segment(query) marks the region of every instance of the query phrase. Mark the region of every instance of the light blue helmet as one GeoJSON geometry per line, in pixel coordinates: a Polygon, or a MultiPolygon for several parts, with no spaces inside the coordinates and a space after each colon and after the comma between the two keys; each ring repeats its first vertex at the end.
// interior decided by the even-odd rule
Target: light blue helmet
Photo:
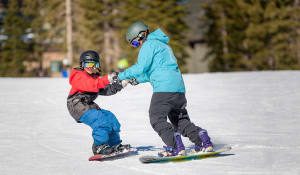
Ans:
{"type": "Polygon", "coordinates": [[[138,37],[138,36],[141,32],[148,31],[149,29],[149,27],[141,21],[136,21],[138,22],[135,22],[132,24],[131,25],[128,29],[126,35],[126,41],[130,43],[131,43],[131,42],[134,38],[138,37]]]}

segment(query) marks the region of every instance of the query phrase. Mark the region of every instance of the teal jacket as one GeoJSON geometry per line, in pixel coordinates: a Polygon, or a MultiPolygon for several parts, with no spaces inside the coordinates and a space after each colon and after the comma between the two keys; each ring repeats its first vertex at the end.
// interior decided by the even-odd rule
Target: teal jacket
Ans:
{"type": "Polygon", "coordinates": [[[150,82],[153,88],[153,92],[180,92],[184,93],[185,89],[184,82],[181,73],[177,64],[176,58],[172,50],[168,44],[169,40],[168,36],[163,33],[161,29],[158,29],[153,32],[149,34],[146,40],[142,45],[139,52],[138,56],[137,63],[127,69],[123,72],[119,73],[118,77],[120,80],[136,78],[139,83],[150,82]]]}

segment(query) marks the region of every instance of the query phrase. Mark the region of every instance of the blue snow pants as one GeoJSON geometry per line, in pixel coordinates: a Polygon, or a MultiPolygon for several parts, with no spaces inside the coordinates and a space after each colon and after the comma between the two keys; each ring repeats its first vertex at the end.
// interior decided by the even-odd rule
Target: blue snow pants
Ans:
{"type": "Polygon", "coordinates": [[[115,115],[111,112],[107,110],[101,109],[99,110],[95,109],[91,109],[87,111],[81,116],[80,121],[81,122],[91,127],[92,129],[92,136],[94,140],[94,143],[96,146],[104,144],[109,144],[107,145],[113,146],[118,144],[121,143],[119,132],[120,132],[120,124],[117,119],[115,115]]]}

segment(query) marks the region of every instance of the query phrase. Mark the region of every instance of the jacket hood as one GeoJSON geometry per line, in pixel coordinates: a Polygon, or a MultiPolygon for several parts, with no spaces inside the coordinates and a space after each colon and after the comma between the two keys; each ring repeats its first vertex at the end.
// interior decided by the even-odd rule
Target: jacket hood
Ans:
{"type": "Polygon", "coordinates": [[[147,40],[158,40],[164,43],[168,43],[169,41],[169,37],[160,29],[156,29],[156,30],[152,32],[148,35],[147,40]]]}

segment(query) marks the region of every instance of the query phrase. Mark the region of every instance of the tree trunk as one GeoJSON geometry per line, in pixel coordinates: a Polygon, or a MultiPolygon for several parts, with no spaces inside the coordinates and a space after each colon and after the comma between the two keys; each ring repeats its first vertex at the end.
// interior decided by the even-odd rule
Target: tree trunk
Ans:
{"type": "Polygon", "coordinates": [[[114,63],[115,68],[117,68],[116,65],[119,59],[120,59],[121,53],[120,43],[119,38],[117,34],[117,32],[115,29],[112,34],[113,34],[112,37],[114,41],[113,43],[113,47],[114,53],[113,51],[114,55],[114,62],[115,64],[114,63]]]}
{"type": "MultiPolygon", "coordinates": [[[[113,23],[113,21],[104,21],[103,26],[104,36],[104,40],[103,51],[106,68],[105,67],[106,71],[110,72],[115,70],[115,66],[118,59],[120,55],[121,50],[120,49],[119,39],[117,33],[117,32],[113,23]]],[[[106,7],[104,11],[101,13],[105,16],[109,16],[113,14],[113,13],[117,13],[117,11],[113,6],[109,0],[103,0],[102,2],[105,7],[106,7]]]]}
{"type": "MultiPolygon", "coordinates": [[[[296,54],[298,61],[299,66],[300,64],[300,27],[298,26],[297,25],[295,29],[296,31],[296,36],[295,40],[296,44],[295,42],[296,47],[295,52],[296,50],[296,54]]],[[[294,8],[299,9],[300,5],[300,0],[295,0],[294,3],[294,8]]],[[[295,15],[295,20],[298,24],[300,23],[300,19],[298,15],[295,15]]]]}
{"type": "Polygon", "coordinates": [[[71,0],[66,0],[66,30],[67,46],[67,54],[68,64],[71,65],[72,65],[73,58],[73,54],[72,39],[72,22],[71,5],[71,0]]]}
{"type": "Polygon", "coordinates": [[[225,65],[224,64],[225,71],[228,71],[229,69],[228,61],[226,61],[226,56],[227,56],[229,51],[228,47],[227,38],[228,35],[226,27],[226,17],[224,11],[224,10],[223,8],[220,14],[221,20],[221,33],[222,45],[223,57],[225,65]]]}
{"type": "Polygon", "coordinates": [[[112,68],[113,60],[112,50],[111,41],[111,37],[110,35],[111,29],[108,23],[109,22],[104,22],[104,39],[103,52],[105,63],[105,69],[107,72],[111,72],[112,68]]]}

